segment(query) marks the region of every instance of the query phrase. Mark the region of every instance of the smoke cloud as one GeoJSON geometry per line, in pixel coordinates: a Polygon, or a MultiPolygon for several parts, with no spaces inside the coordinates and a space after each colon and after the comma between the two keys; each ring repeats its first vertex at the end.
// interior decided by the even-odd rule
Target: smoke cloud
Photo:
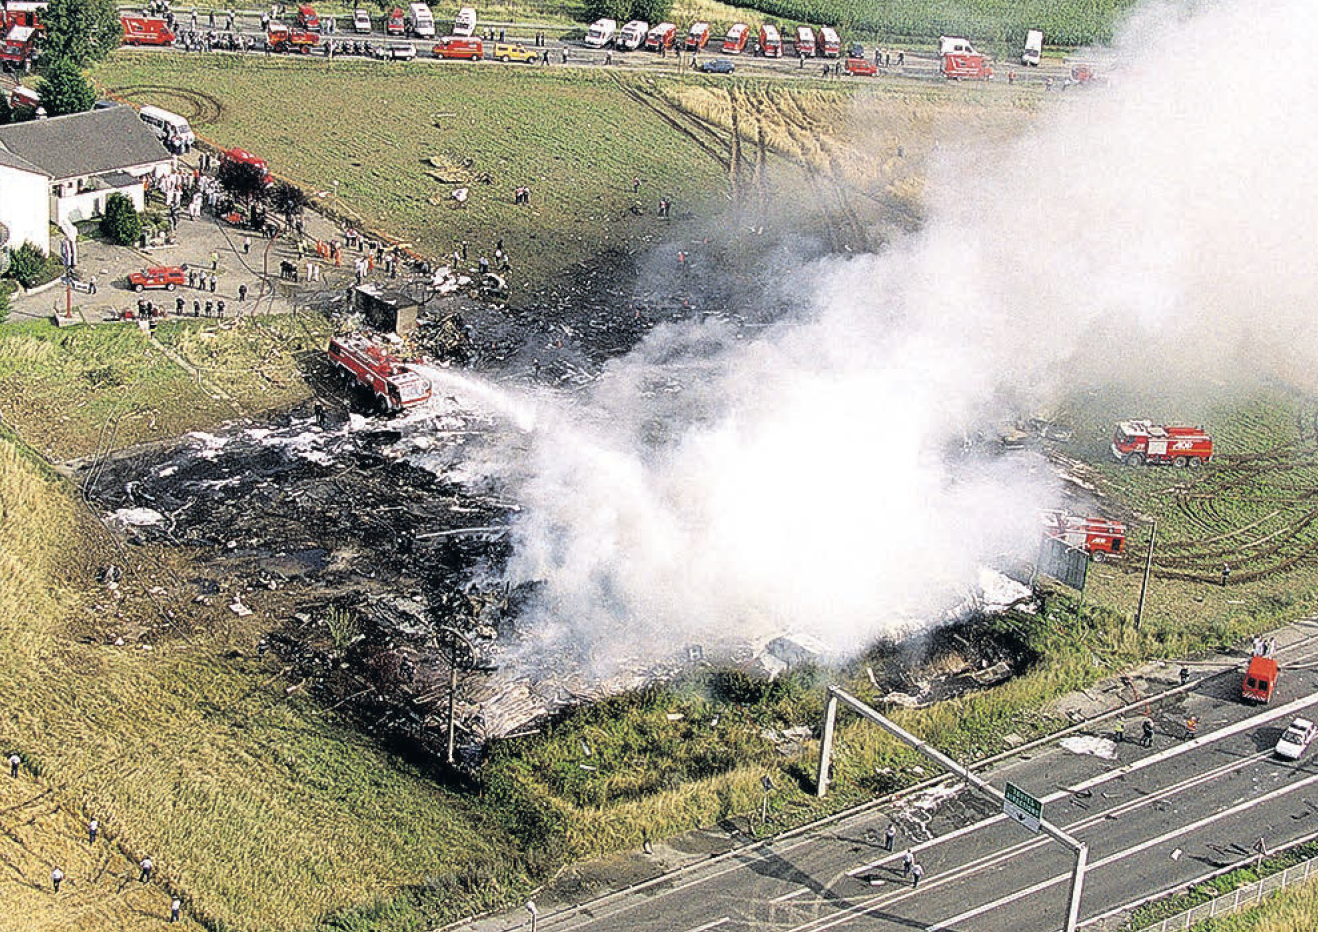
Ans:
{"type": "Polygon", "coordinates": [[[1318,294],[1317,75],[1307,62],[1318,10],[1310,0],[1150,7],[1137,11],[1120,35],[1109,84],[1053,94],[1030,130],[1008,146],[961,149],[939,168],[925,227],[874,255],[823,260],[794,272],[809,298],[796,314],[749,342],[716,324],[659,328],[580,400],[542,399],[516,413],[526,428],[507,476],[523,505],[509,578],[542,582],[527,624],[527,662],[569,651],[605,675],[618,663],[667,657],[687,643],[728,644],[788,631],[807,632],[841,653],[930,624],[972,586],[983,563],[1009,555],[1029,558],[1037,545],[1038,511],[1056,502],[1056,483],[1040,459],[961,460],[949,454],[970,431],[1081,383],[1151,384],[1197,373],[1309,365],[1318,320],[1311,312],[1318,294]]]}

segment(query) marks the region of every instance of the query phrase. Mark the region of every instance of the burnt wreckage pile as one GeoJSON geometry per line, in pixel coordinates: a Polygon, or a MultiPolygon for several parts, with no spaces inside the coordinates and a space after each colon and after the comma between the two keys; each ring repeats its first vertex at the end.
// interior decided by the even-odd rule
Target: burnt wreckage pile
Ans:
{"type": "MultiPolygon", "coordinates": [[[[87,467],[81,477],[85,491],[134,544],[150,542],[195,548],[201,573],[190,581],[197,597],[262,612],[273,623],[265,642],[307,679],[311,689],[332,704],[343,703],[374,730],[419,741],[433,749],[444,740],[447,722],[435,720],[446,711],[450,650],[440,624],[458,629],[478,647],[478,657],[461,659],[464,667],[480,667],[499,653],[496,643],[513,635],[511,621],[524,592],[511,591],[499,581],[509,546],[505,531],[515,509],[492,491],[473,490],[441,478],[445,462],[456,462],[490,425],[450,409],[408,424],[371,421],[355,416],[321,426],[309,409],[269,427],[236,427],[223,433],[187,435],[174,446],[87,467]],[[429,470],[409,462],[422,435],[429,470]]],[[[477,721],[467,723],[467,742],[484,737],[477,721]]]]}

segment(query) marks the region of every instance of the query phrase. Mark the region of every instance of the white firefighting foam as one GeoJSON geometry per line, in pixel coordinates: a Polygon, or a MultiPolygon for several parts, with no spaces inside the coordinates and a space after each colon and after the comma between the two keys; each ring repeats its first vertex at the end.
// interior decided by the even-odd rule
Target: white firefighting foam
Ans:
{"type": "Polygon", "coordinates": [[[1220,366],[1237,353],[1288,352],[1315,336],[1318,238],[1312,170],[1318,163],[1318,135],[1309,131],[1318,89],[1305,49],[1318,6],[1290,2],[1153,8],[1132,19],[1118,48],[1122,67],[1109,86],[1058,97],[1017,146],[994,152],[995,164],[945,175],[923,231],[879,255],[826,261],[797,273],[815,282],[816,305],[753,343],[735,343],[715,325],[659,328],[584,399],[571,404],[543,396],[510,412],[525,429],[515,457],[494,458],[523,503],[509,577],[544,583],[528,625],[527,664],[566,649],[607,674],[616,662],[667,656],[685,644],[745,640],[782,630],[806,631],[841,652],[930,621],[974,584],[982,562],[1006,553],[1029,557],[1038,540],[1037,512],[1051,504],[1053,480],[1036,459],[1007,458],[967,473],[947,464],[944,451],[1003,394],[1046,398],[1049,383],[1129,378],[1153,358],[1163,380],[1185,367],[1220,366]],[[1237,73],[1229,62],[1237,52],[1249,55],[1237,73]]]}

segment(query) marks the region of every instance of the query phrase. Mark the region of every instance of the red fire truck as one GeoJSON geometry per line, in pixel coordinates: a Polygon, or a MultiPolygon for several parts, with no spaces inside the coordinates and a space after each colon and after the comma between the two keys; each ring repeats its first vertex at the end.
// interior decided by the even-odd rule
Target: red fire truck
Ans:
{"type": "Polygon", "coordinates": [[[15,25],[8,28],[7,32],[0,41],[0,66],[6,71],[24,71],[27,64],[35,61],[37,56],[36,42],[37,28],[29,26],[15,25]]]}
{"type": "Polygon", "coordinates": [[[993,70],[986,57],[975,49],[967,39],[960,37],[941,36],[939,43],[939,73],[949,80],[969,79],[988,80],[992,78],[993,70]]]}
{"type": "Polygon", "coordinates": [[[308,53],[320,43],[320,36],[316,33],[295,28],[291,29],[285,24],[273,23],[269,26],[266,41],[267,48],[274,52],[295,52],[308,53]]]}
{"type": "Polygon", "coordinates": [[[403,10],[396,7],[390,10],[386,22],[386,34],[390,36],[404,36],[406,29],[406,18],[403,10]]]}
{"type": "Polygon", "coordinates": [[[39,14],[45,10],[49,4],[43,0],[9,0],[0,7],[0,17],[3,21],[3,28],[0,28],[0,33],[13,26],[25,26],[40,30],[44,28],[39,20],[39,14]]]}
{"type": "Polygon", "coordinates": [[[1063,541],[1068,546],[1085,551],[1096,562],[1103,562],[1110,557],[1119,556],[1125,551],[1126,529],[1124,523],[1098,518],[1072,515],[1062,511],[1043,512],[1042,518],[1045,536],[1063,541]]]}
{"type": "Polygon", "coordinates": [[[1118,423],[1110,450],[1117,460],[1131,466],[1147,464],[1171,464],[1177,467],[1201,466],[1209,462],[1213,453],[1213,439],[1200,427],[1154,425],[1150,420],[1135,420],[1118,423]]]}
{"type": "Polygon", "coordinates": [[[381,409],[390,412],[400,411],[407,407],[425,402],[431,397],[432,389],[430,382],[421,375],[410,369],[386,350],[357,335],[349,335],[331,339],[328,349],[328,358],[345,380],[353,381],[370,391],[381,409]]]}
{"type": "Polygon", "coordinates": [[[163,19],[123,15],[121,19],[124,32],[123,45],[154,45],[165,46],[174,44],[175,35],[163,19]]]}

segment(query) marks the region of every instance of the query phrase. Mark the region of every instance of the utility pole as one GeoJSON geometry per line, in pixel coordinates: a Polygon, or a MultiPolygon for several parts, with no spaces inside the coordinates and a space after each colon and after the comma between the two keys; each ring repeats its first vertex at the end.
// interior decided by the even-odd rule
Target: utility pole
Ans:
{"type": "Polygon", "coordinates": [[[450,626],[440,626],[439,631],[450,637],[450,687],[447,706],[447,745],[446,762],[450,765],[455,764],[455,725],[456,693],[458,682],[458,659],[459,641],[467,647],[469,659],[474,660],[476,654],[475,647],[465,634],[450,626]]]}
{"type": "Polygon", "coordinates": [[[1135,620],[1135,629],[1139,630],[1142,623],[1142,618],[1151,571],[1151,567],[1156,538],[1157,524],[1156,518],[1152,525],[1148,547],[1135,620]]]}
{"type": "MultiPolygon", "coordinates": [[[[868,705],[835,686],[830,686],[823,730],[817,784],[817,796],[824,797],[827,788],[837,705],[841,701],[872,722],[1001,804],[1005,801],[1005,794],[958,763],[896,724],[868,705]]],[[[1065,932],[1077,932],[1079,909],[1088,854],[1088,846],[1041,817],[1038,826],[1043,832],[1069,848],[1076,858],[1072,876],[1065,932]]]]}

